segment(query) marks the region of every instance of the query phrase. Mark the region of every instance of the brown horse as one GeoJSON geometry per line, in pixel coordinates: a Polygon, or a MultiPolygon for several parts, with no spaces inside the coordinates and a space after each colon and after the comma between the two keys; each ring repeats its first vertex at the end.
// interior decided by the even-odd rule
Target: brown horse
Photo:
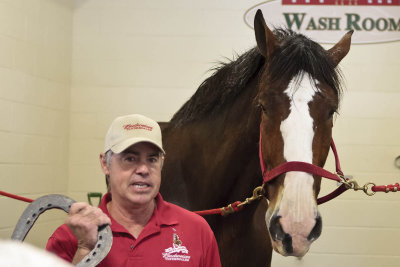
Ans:
{"type": "MultiPolygon", "coordinates": [[[[170,122],[163,130],[163,141],[167,154],[163,172],[162,195],[168,200],[191,210],[199,210],[220,207],[252,195],[253,189],[262,183],[258,151],[260,134],[262,139],[261,151],[264,165],[269,170],[287,161],[302,161],[323,167],[330,145],[333,116],[339,105],[341,76],[337,66],[350,49],[351,32],[347,33],[333,48],[326,50],[306,37],[288,30],[277,29],[273,32],[266,26],[262,13],[258,10],[254,22],[257,47],[250,50],[233,61],[222,65],[211,77],[204,81],[193,96],[174,116],[170,122]]],[[[223,266],[270,266],[272,248],[284,256],[302,256],[309,250],[309,246],[321,234],[322,222],[317,207],[316,199],[320,189],[321,178],[307,173],[292,171],[282,175],[265,185],[265,199],[249,205],[240,212],[224,217],[215,215],[206,217],[218,241],[223,266]]]]}

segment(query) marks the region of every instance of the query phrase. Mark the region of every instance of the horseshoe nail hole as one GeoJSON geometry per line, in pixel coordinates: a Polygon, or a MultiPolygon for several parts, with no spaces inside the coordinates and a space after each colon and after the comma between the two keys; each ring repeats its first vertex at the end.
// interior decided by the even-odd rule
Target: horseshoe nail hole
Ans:
{"type": "Polygon", "coordinates": [[[101,246],[101,244],[99,244],[98,243],[97,248],[100,248],[101,246]]]}
{"type": "Polygon", "coordinates": [[[26,224],[30,224],[30,220],[27,220],[26,224]]]}
{"type": "Polygon", "coordinates": [[[38,209],[40,210],[38,211],[41,211],[45,208],[42,207],[38,209]]]}
{"type": "Polygon", "coordinates": [[[94,256],[98,253],[95,252],[93,252],[92,255],[94,256]]]}
{"type": "Polygon", "coordinates": [[[86,262],[90,262],[91,259],[89,257],[86,261],[86,262]]]}
{"type": "Polygon", "coordinates": [[[33,212],[32,217],[36,217],[36,213],[34,213],[33,212]]]}
{"type": "Polygon", "coordinates": [[[102,240],[102,236],[100,234],[99,239],[100,240],[102,240]]]}
{"type": "Polygon", "coordinates": [[[51,207],[52,205],[53,204],[48,204],[47,207],[51,207]]]}

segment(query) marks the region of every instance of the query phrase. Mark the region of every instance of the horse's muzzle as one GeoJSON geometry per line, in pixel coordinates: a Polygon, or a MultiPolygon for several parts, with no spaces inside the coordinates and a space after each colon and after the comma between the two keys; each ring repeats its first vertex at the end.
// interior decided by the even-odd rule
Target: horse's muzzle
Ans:
{"type": "Polygon", "coordinates": [[[269,230],[273,245],[275,251],[276,251],[284,256],[291,256],[302,257],[307,253],[312,242],[316,240],[321,235],[322,229],[322,221],[321,217],[318,212],[315,218],[315,223],[312,229],[308,234],[304,235],[304,233],[299,233],[295,231],[289,231],[285,232],[284,228],[282,227],[281,220],[282,217],[276,211],[272,216],[269,225],[269,230]]]}

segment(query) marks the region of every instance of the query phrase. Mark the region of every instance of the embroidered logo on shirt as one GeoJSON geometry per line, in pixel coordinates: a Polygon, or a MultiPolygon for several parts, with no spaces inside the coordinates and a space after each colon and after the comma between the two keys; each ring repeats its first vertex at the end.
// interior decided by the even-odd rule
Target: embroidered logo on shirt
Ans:
{"type": "Polygon", "coordinates": [[[187,262],[189,261],[191,256],[189,254],[188,256],[188,251],[186,247],[182,245],[182,241],[180,240],[178,235],[175,233],[173,233],[173,240],[172,247],[167,248],[162,254],[162,255],[165,260],[172,261],[183,261],[187,262]]]}

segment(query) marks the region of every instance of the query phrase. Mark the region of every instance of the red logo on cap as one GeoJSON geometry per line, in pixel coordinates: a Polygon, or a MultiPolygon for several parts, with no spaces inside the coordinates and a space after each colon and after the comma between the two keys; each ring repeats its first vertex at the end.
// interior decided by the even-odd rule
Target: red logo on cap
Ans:
{"type": "Polygon", "coordinates": [[[127,130],[133,130],[142,129],[150,131],[152,131],[153,127],[142,124],[137,123],[135,124],[128,124],[123,126],[124,129],[127,130]]]}

